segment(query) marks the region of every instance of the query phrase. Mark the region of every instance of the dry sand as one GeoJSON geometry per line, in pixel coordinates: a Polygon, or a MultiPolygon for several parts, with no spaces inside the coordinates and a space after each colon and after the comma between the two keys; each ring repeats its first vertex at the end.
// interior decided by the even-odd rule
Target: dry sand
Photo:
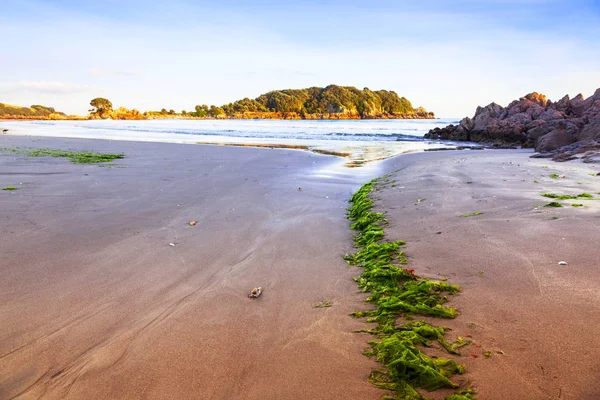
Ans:
{"type": "Polygon", "coordinates": [[[435,278],[446,277],[463,288],[451,301],[462,313],[456,320],[440,322],[453,328],[452,335],[471,335],[476,344],[463,351],[469,379],[478,390],[480,399],[600,399],[600,350],[595,346],[600,306],[597,246],[600,202],[584,202],[587,208],[535,209],[551,200],[538,196],[544,192],[599,192],[600,177],[588,176],[596,167],[528,159],[528,153],[509,151],[422,153],[397,157],[381,164],[379,170],[354,169],[335,174],[339,159],[301,151],[64,139],[36,139],[6,136],[0,144],[122,152],[128,156],[114,168],[72,164],[62,159],[28,159],[0,156],[0,186],[19,186],[15,192],[0,192],[0,322],[0,399],[49,399],[379,399],[383,393],[367,383],[370,370],[378,365],[361,354],[370,336],[351,332],[366,325],[347,316],[350,312],[366,308],[352,278],[360,272],[345,265],[341,258],[352,244],[344,209],[351,193],[371,178],[398,169],[395,185],[378,192],[378,206],[388,211],[388,238],[406,240],[411,265],[419,274],[435,278]],[[263,286],[264,294],[256,300],[246,298],[253,286],[263,286]],[[489,349],[504,351],[487,359],[469,357],[489,349]],[[334,302],[332,308],[316,309],[311,306],[324,299],[334,302]],[[485,214],[462,219],[456,215],[478,211],[485,214]],[[562,180],[548,178],[551,172],[567,175],[562,180]]]}
{"type": "Polygon", "coordinates": [[[600,254],[598,247],[600,236],[600,201],[563,200],[564,208],[539,207],[552,201],[539,195],[546,192],[574,194],[589,192],[600,198],[600,176],[594,176],[600,169],[598,165],[553,162],[528,158],[529,154],[510,151],[484,151],[480,152],[406,156],[387,161],[388,168],[403,168],[391,176],[386,188],[376,193],[377,208],[388,211],[389,226],[386,230],[388,240],[406,240],[405,251],[410,258],[409,264],[418,274],[435,279],[446,277],[463,288],[461,293],[450,301],[462,314],[454,320],[436,320],[439,325],[451,327],[453,336],[471,336],[475,344],[462,350],[461,362],[465,363],[468,371],[465,376],[477,390],[479,399],[492,400],[521,399],[600,399],[600,349],[597,345],[600,331],[600,254]],[[484,212],[474,217],[457,217],[463,213],[484,212]],[[487,360],[482,354],[489,349],[494,355],[487,360]],[[566,178],[553,179],[548,176],[555,172],[566,178]],[[584,203],[585,208],[573,208],[571,203],[584,203]],[[567,266],[557,265],[561,261],[569,262],[567,266]]]}
{"type": "Polygon", "coordinates": [[[122,152],[128,157],[116,163],[121,167],[105,168],[94,165],[75,165],[64,159],[0,156],[0,186],[18,186],[15,192],[0,191],[0,399],[378,399],[382,393],[366,381],[375,363],[361,354],[369,337],[352,332],[365,326],[347,315],[362,306],[362,298],[351,278],[359,273],[345,264],[342,257],[352,243],[345,215],[346,199],[366,179],[351,171],[346,175],[327,172],[344,161],[303,151],[166,144],[16,137],[1,138],[0,148],[12,145],[122,152]],[[259,299],[249,299],[246,294],[257,285],[265,290],[259,299]],[[331,308],[315,308],[311,306],[326,299],[334,303],[331,308]]]}

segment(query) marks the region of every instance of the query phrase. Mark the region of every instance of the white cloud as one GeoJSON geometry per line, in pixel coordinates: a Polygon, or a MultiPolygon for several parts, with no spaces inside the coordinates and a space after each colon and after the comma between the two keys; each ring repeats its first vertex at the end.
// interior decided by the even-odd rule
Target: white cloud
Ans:
{"type": "Polygon", "coordinates": [[[137,71],[131,70],[116,70],[97,68],[91,68],[89,72],[92,76],[96,77],[111,76],[123,76],[125,77],[140,76],[143,74],[137,71]]]}
{"type": "Polygon", "coordinates": [[[0,84],[0,92],[10,92],[25,91],[48,94],[69,94],[86,92],[92,88],[91,86],[87,85],[76,84],[56,81],[20,81],[16,82],[12,82],[0,84]]]}

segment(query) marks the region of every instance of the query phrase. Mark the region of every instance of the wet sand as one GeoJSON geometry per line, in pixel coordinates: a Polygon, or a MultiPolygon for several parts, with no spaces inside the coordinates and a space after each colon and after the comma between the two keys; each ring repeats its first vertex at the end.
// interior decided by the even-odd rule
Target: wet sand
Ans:
{"type": "Polygon", "coordinates": [[[344,175],[339,158],[301,151],[247,148],[2,136],[0,147],[26,146],[121,152],[128,156],[110,168],[93,165],[75,165],[64,159],[0,156],[0,186],[18,186],[15,192],[0,191],[0,274],[0,399],[39,399],[379,399],[382,393],[368,383],[368,376],[375,363],[362,354],[369,336],[352,332],[365,326],[347,315],[362,306],[362,298],[351,278],[359,274],[341,259],[353,243],[345,216],[346,199],[368,178],[353,170],[344,175]],[[249,299],[246,294],[257,285],[265,290],[259,299],[249,299]],[[312,308],[323,299],[333,302],[332,308],[312,308]]]}
{"type": "Polygon", "coordinates": [[[472,383],[479,399],[494,400],[517,399],[568,399],[589,400],[600,399],[600,350],[596,344],[600,326],[600,261],[598,247],[600,236],[600,201],[562,200],[563,208],[540,207],[554,200],[539,196],[543,193],[578,194],[585,191],[600,198],[600,166],[580,163],[555,163],[548,160],[530,159],[528,152],[485,151],[437,155],[409,155],[386,161],[388,169],[403,169],[391,176],[386,189],[376,192],[376,208],[388,211],[386,237],[391,240],[405,240],[409,264],[420,275],[434,279],[449,278],[449,282],[461,285],[463,291],[450,299],[461,315],[454,320],[434,320],[436,324],[452,328],[451,336],[472,337],[474,344],[463,349],[460,361],[468,367],[464,378],[472,383]],[[461,217],[457,215],[483,211],[479,216],[461,217]],[[583,203],[585,208],[573,208],[572,203],[583,203]],[[550,179],[553,172],[566,178],[550,179]],[[491,350],[492,357],[486,359],[482,354],[491,350]],[[557,265],[564,260],[568,265],[557,265]]]}
{"type": "Polygon", "coordinates": [[[452,301],[462,314],[455,320],[436,321],[453,329],[452,336],[472,337],[474,344],[463,350],[462,361],[480,399],[599,399],[600,352],[595,345],[600,307],[597,247],[600,201],[562,201],[568,207],[557,209],[535,208],[551,201],[539,195],[545,192],[566,193],[599,192],[598,166],[529,159],[529,152],[504,151],[419,153],[392,158],[372,168],[344,169],[339,158],[292,150],[2,136],[0,148],[13,145],[123,152],[128,156],[113,168],[72,164],[65,160],[0,156],[0,186],[18,186],[15,192],[0,192],[0,273],[0,398],[135,399],[378,399],[384,393],[368,384],[368,374],[379,365],[361,354],[371,336],[352,332],[365,327],[364,322],[347,317],[350,312],[366,308],[352,278],[360,273],[341,261],[353,244],[344,212],[349,195],[369,179],[396,170],[385,190],[377,192],[377,206],[388,212],[387,238],[407,240],[406,251],[417,274],[437,279],[447,277],[463,289],[452,301]],[[254,285],[265,288],[262,297],[252,300],[246,295],[254,285]],[[311,306],[325,299],[334,302],[332,308],[316,309],[311,306]],[[456,215],[478,211],[484,214],[463,219],[456,215]],[[502,350],[488,359],[481,355],[486,350],[502,350]],[[548,178],[552,172],[567,176],[563,179],[548,178]],[[570,207],[570,203],[585,203],[584,209],[570,207]]]}

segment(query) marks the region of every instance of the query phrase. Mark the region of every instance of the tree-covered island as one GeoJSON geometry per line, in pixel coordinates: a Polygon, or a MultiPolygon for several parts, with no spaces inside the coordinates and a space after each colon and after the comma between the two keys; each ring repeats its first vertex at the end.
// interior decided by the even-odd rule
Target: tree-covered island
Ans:
{"type": "Polygon", "coordinates": [[[421,107],[414,108],[408,99],[398,96],[394,91],[380,90],[373,91],[367,88],[361,90],[351,86],[330,85],[324,88],[316,87],[297,89],[274,90],[261,95],[254,99],[246,98],[221,106],[196,105],[192,111],[184,111],[178,112],[164,108],[159,111],[149,111],[142,113],[135,109],[131,110],[121,107],[114,110],[112,103],[107,98],[95,98],[89,103],[93,107],[87,116],[68,116],[57,112],[41,115],[32,111],[24,112],[20,114],[8,106],[0,107],[0,118],[47,119],[213,119],[332,119],[336,120],[357,119],[434,119],[434,114],[421,107]],[[2,111],[10,109],[10,113],[2,111]]]}

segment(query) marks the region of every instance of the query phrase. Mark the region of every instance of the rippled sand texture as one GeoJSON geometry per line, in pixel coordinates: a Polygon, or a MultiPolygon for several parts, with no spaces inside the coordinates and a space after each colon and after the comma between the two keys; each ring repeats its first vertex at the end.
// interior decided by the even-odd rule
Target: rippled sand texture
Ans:
{"type": "Polygon", "coordinates": [[[338,158],[301,151],[169,144],[2,137],[1,147],[14,145],[122,152],[128,157],[113,168],[72,164],[63,159],[0,157],[0,185],[18,185],[16,192],[0,192],[0,399],[257,399],[377,399],[382,394],[367,382],[370,370],[377,365],[361,353],[370,337],[352,332],[365,326],[347,315],[362,306],[362,298],[351,278],[359,273],[347,266],[341,258],[352,244],[344,210],[349,196],[367,177],[342,174],[338,158]],[[247,293],[257,285],[265,290],[259,299],[248,299],[247,293]],[[312,308],[324,299],[334,303],[331,308],[312,308]]]}

